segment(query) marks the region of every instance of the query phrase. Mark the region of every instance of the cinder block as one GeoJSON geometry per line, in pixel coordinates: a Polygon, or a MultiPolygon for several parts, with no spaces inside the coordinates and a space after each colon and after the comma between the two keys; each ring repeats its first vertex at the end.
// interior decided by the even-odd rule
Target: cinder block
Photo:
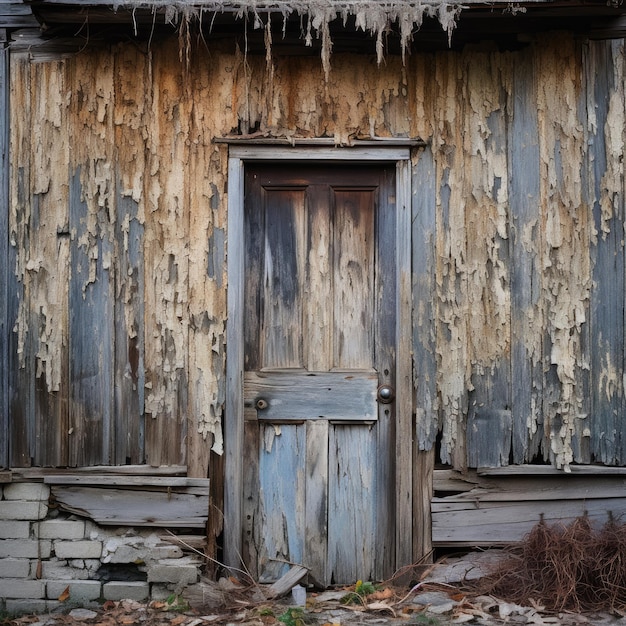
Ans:
{"type": "Polygon", "coordinates": [[[45,597],[45,583],[40,580],[29,580],[9,578],[4,578],[0,580],[0,596],[6,599],[10,598],[15,599],[40,599],[45,597]]]}
{"type": "Polygon", "coordinates": [[[85,537],[85,522],[77,520],[56,519],[54,520],[47,520],[43,521],[38,524],[38,534],[39,538],[46,539],[75,540],[83,540],[85,537]]]}
{"type": "Polygon", "coordinates": [[[0,520],[31,520],[33,521],[45,519],[48,511],[48,507],[44,502],[13,500],[5,500],[0,502],[0,520]]]}
{"type": "Polygon", "coordinates": [[[103,585],[102,593],[105,600],[118,600],[129,599],[139,601],[145,601],[149,596],[149,585],[147,582],[139,581],[119,582],[121,581],[111,581],[103,585]]]}
{"type": "Polygon", "coordinates": [[[80,581],[47,581],[46,594],[48,599],[57,600],[65,591],[69,586],[69,597],[66,601],[73,602],[81,602],[97,600],[101,597],[102,589],[102,585],[100,581],[84,580],[80,581]]]}
{"type": "Polygon", "coordinates": [[[0,558],[39,558],[46,559],[50,557],[51,551],[51,541],[47,540],[40,541],[28,539],[5,539],[0,541],[0,558]]]}
{"type": "Polygon", "coordinates": [[[0,521],[0,539],[28,539],[30,536],[30,530],[31,524],[29,521],[13,520],[8,521],[0,521]]]}
{"type": "Polygon", "coordinates": [[[197,582],[199,574],[199,568],[194,565],[181,565],[158,564],[147,567],[148,575],[148,581],[152,583],[171,583],[179,585],[185,585],[197,582]]]}
{"type": "Polygon", "coordinates": [[[54,541],[54,551],[57,558],[64,559],[89,559],[100,558],[102,551],[102,543],[98,541],[81,540],[83,541],[54,541]]]}
{"type": "Polygon", "coordinates": [[[50,487],[42,483],[12,483],[4,486],[4,500],[42,501],[47,502],[50,494],[50,487]]]}
{"type": "Polygon", "coordinates": [[[0,560],[0,578],[29,578],[31,573],[31,561],[28,559],[22,559],[4,558],[0,560]]]}
{"type": "MultiPolygon", "coordinates": [[[[43,579],[52,580],[84,580],[89,578],[89,572],[85,569],[81,569],[73,567],[67,565],[66,561],[56,560],[42,561],[42,570],[41,575],[43,579]]],[[[35,577],[36,562],[32,565],[31,576],[35,577]]]]}
{"type": "Polygon", "coordinates": [[[58,608],[62,604],[57,601],[50,601],[35,599],[7,599],[5,607],[6,612],[12,615],[33,614],[39,614],[52,611],[58,608]]]}

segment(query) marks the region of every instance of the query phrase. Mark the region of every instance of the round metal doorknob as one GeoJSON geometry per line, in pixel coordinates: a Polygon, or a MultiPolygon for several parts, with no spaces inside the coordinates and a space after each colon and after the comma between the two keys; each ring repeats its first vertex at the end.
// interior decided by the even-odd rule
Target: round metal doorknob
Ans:
{"type": "Polygon", "coordinates": [[[378,389],[377,394],[377,398],[380,403],[387,404],[393,402],[395,396],[395,392],[394,388],[389,385],[381,385],[378,389]]]}

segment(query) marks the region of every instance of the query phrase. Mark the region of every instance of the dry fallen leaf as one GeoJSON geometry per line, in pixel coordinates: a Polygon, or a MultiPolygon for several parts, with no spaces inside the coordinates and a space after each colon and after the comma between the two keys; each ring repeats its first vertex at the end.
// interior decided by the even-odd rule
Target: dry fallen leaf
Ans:
{"type": "Polygon", "coordinates": [[[385,588],[385,589],[375,592],[367,597],[369,601],[370,600],[374,600],[374,601],[390,599],[394,596],[394,592],[389,588],[385,588]]]}
{"type": "Polygon", "coordinates": [[[70,589],[69,584],[64,590],[58,597],[58,601],[63,602],[67,601],[69,599],[70,595],[70,589]]]}

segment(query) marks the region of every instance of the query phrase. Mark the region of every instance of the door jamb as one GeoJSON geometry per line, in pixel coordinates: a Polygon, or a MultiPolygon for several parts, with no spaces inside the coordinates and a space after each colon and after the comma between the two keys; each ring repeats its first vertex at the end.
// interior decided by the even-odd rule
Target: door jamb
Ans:
{"type": "Polygon", "coordinates": [[[409,147],[369,147],[365,148],[245,146],[229,146],[228,172],[227,267],[228,278],[226,344],[227,348],[224,423],[225,462],[224,491],[224,562],[227,567],[240,569],[242,565],[243,491],[243,380],[244,360],[243,339],[244,305],[244,165],[256,161],[291,161],[326,162],[330,161],[371,162],[396,162],[396,221],[395,248],[397,275],[396,296],[396,382],[395,485],[395,536],[396,568],[413,562],[413,543],[412,530],[413,478],[412,455],[413,430],[411,338],[411,156],[409,147]]]}

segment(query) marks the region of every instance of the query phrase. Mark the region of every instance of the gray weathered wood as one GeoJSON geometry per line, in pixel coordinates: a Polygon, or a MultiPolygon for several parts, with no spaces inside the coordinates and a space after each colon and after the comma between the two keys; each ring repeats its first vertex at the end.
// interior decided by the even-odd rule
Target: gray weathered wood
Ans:
{"type": "Polygon", "coordinates": [[[121,489],[109,487],[83,487],[54,485],[51,489],[51,495],[60,508],[91,519],[100,524],[107,525],[160,527],[203,528],[206,524],[208,512],[208,495],[195,495],[177,492],[173,489],[157,490],[121,489]]]}
{"type": "Polygon", "coordinates": [[[274,371],[244,372],[244,402],[246,406],[255,406],[260,399],[267,403],[267,408],[257,410],[258,419],[275,421],[316,419],[369,421],[377,419],[378,407],[376,399],[378,383],[377,373],[356,371],[336,372],[327,372],[287,371],[274,371]]]}
{"type": "Polygon", "coordinates": [[[144,359],[144,276],[143,249],[144,227],[138,218],[138,205],[132,198],[118,194],[115,236],[117,247],[118,262],[115,267],[117,291],[114,312],[115,333],[114,400],[115,413],[114,426],[114,460],[115,464],[140,463],[145,460],[144,392],[145,384],[144,359]]]}
{"type": "Polygon", "coordinates": [[[70,188],[71,265],[72,269],[69,295],[70,387],[70,448],[69,465],[110,464],[113,454],[114,378],[114,317],[113,306],[114,296],[110,271],[106,264],[111,255],[111,247],[106,229],[108,219],[104,207],[98,216],[98,232],[87,232],[88,208],[83,199],[79,170],[72,177],[70,188]],[[97,259],[90,258],[93,253],[89,246],[95,246],[97,250],[97,259]]]}
{"type": "Polygon", "coordinates": [[[244,326],[243,322],[244,302],[244,192],[243,161],[241,156],[230,155],[228,166],[228,222],[227,267],[229,282],[227,297],[227,306],[228,312],[226,334],[227,352],[226,371],[226,392],[224,414],[225,466],[224,509],[224,561],[227,566],[239,567],[242,549],[243,438],[244,440],[243,411],[244,326]]]}
{"type": "Polygon", "coordinates": [[[9,310],[9,162],[9,89],[8,60],[9,56],[7,48],[0,41],[0,230],[2,234],[0,238],[0,467],[6,467],[9,463],[9,426],[8,422],[9,410],[9,389],[8,384],[9,374],[9,335],[10,329],[9,310]]]}
{"type": "Polygon", "coordinates": [[[77,467],[68,469],[62,468],[44,468],[40,467],[24,468],[13,468],[13,473],[17,476],[24,480],[41,479],[48,475],[70,476],[75,475],[93,474],[123,476],[144,476],[148,475],[153,477],[164,476],[184,476],[188,473],[186,466],[178,465],[159,466],[141,465],[134,465],[116,466],[113,465],[109,466],[95,466],[77,467]]]}
{"type": "Polygon", "coordinates": [[[163,476],[159,477],[148,474],[148,469],[144,468],[146,475],[142,476],[126,475],[106,476],[87,473],[81,475],[71,474],[49,474],[44,476],[42,481],[46,484],[64,485],[99,486],[108,486],[131,487],[135,486],[146,487],[151,486],[160,487],[166,490],[170,488],[193,489],[208,496],[210,480],[208,479],[163,476]]]}
{"type": "Polygon", "coordinates": [[[490,502],[483,502],[477,507],[476,503],[449,502],[435,498],[432,503],[433,537],[433,545],[466,545],[480,546],[499,545],[518,542],[543,518],[546,523],[555,523],[566,524],[583,515],[587,514],[592,522],[600,525],[608,521],[610,514],[616,519],[626,514],[626,498],[610,498],[565,500],[490,502]]]}
{"type": "Polygon", "coordinates": [[[518,55],[514,58],[511,109],[509,125],[508,154],[509,172],[515,173],[509,177],[509,192],[511,232],[511,268],[510,273],[511,291],[511,446],[513,463],[530,462],[538,453],[543,433],[540,401],[543,381],[541,360],[532,352],[529,336],[541,322],[541,310],[539,304],[541,296],[540,266],[537,255],[529,246],[526,237],[535,242],[539,241],[540,218],[539,189],[540,182],[536,95],[533,61],[529,55],[518,55]],[[536,435],[529,434],[528,421],[536,425],[536,435]],[[536,322],[529,327],[529,310],[536,322]]]}
{"type": "Polygon", "coordinates": [[[590,42],[585,56],[589,94],[592,94],[594,124],[590,129],[589,154],[589,172],[594,224],[597,234],[590,248],[593,277],[591,295],[590,342],[592,346],[590,366],[594,383],[590,390],[592,408],[586,425],[590,433],[586,439],[594,460],[606,464],[623,464],[626,459],[626,435],[623,424],[624,406],[624,354],[626,348],[624,334],[624,314],[625,262],[623,240],[624,207],[623,174],[621,174],[621,192],[608,197],[604,177],[613,173],[607,172],[607,156],[611,149],[607,144],[607,133],[616,132],[608,126],[609,107],[621,106],[623,115],[623,105],[602,95],[615,90],[617,81],[622,81],[623,62],[621,49],[617,42],[590,42]],[[621,72],[616,71],[621,63],[621,72]]]}
{"type": "Polygon", "coordinates": [[[413,511],[412,507],[413,487],[413,407],[411,297],[411,162],[407,160],[399,160],[396,164],[396,213],[395,236],[396,290],[395,314],[396,320],[395,342],[396,360],[396,392],[395,459],[395,531],[396,567],[401,567],[412,563],[413,555],[412,541],[413,511]]]}
{"type": "Polygon", "coordinates": [[[292,588],[294,586],[304,578],[308,572],[308,568],[298,565],[291,567],[287,573],[282,576],[279,580],[272,584],[266,594],[268,598],[278,598],[288,593],[292,588]]]}

